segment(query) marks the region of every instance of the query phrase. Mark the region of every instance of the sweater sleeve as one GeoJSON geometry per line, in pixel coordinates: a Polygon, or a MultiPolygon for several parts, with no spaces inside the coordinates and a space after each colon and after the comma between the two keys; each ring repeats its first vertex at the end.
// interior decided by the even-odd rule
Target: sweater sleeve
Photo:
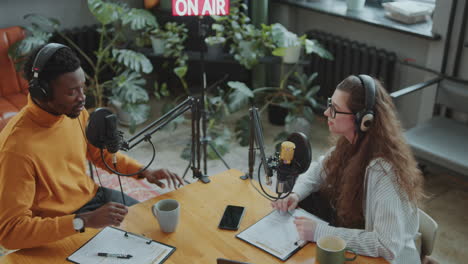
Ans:
{"type": "Polygon", "coordinates": [[[394,180],[395,176],[393,170],[381,170],[374,166],[368,168],[369,187],[366,201],[371,205],[367,207],[370,211],[365,214],[371,214],[372,218],[372,225],[364,230],[356,229],[338,228],[319,223],[316,228],[314,240],[316,241],[324,236],[331,235],[335,235],[341,237],[347,242],[348,246],[353,249],[359,254],[374,257],[382,257],[388,260],[393,260],[400,252],[405,244],[405,240],[411,235],[405,233],[405,225],[413,220],[414,215],[410,213],[411,207],[410,203],[400,192],[394,180]]]}
{"type": "MultiPolygon", "coordinates": [[[[117,171],[124,174],[132,174],[137,172],[143,167],[140,163],[124,154],[118,152],[116,153],[117,163],[117,171]]],[[[113,172],[107,168],[102,159],[101,150],[92,145],[91,143],[87,142],[87,159],[94,163],[97,166],[111,173],[113,172]]],[[[104,157],[105,163],[113,169],[112,156],[107,150],[103,150],[104,157]]],[[[87,111],[83,111],[82,121],[84,128],[88,121],[89,115],[87,111]]],[[[137,178],[137,175],[135,175],[134,178],[137,178]]]]}
{"type": "Polygon", "coordinates": [[[324,160],[328,153],[319,157],[317,162],[312,163],[307,171],[299,176],[293,188],[293,192],[299,196],[299,200],[302,200],[308,196],[312,193],[318,191],[320,187],[326,176],[323,167],[324,160]]]}
{"type": "Polygon", "coordinates": [[[36,180],[34,168],[30,160],[18,154],[1,152],[0,159],[0,244],[6,248],[11,249],[29,248],[39,246],[51,242],[59,240],[76,233],[72,223],[74,215],[68,215],[57,217],[53,217],[43,218],[38,216],[34,216],[31,208],[35,198],[36,180]]]}

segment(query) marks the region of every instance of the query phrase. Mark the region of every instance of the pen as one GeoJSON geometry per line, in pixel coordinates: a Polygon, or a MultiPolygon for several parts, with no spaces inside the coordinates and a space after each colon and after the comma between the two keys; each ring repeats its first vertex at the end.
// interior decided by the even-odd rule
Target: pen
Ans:
{"type": "Polygon", "coordinates": [[[132,258],[132,255],[126,254],[122,254],[108,253],[104,253],[100,252],[96,255],[103,257],[113,257],[123,259],[128,259],[132,258]]]}
{"type": "Polygon", "coordinates": [[[294,245],[296,246],[300,246],[305,242],[303,240],[299,240],[295,242],[294,245]]]}

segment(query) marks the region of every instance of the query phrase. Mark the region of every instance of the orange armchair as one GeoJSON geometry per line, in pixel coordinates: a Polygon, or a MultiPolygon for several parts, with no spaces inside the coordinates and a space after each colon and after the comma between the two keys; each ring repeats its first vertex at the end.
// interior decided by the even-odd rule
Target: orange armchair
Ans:
{"type": "Polygon", "coordinates": [[[8,50],[11,45],[25,37],[24,30],[20,27],[16,26],[14,27],[4,28],[0,29],[0,108],[0,132],[11,117],[15,115],[27,102],[28,86],[27,81],[23,78],[21,73],[17,72],[15,68],[14,63],[8,55],[8,50]]]}

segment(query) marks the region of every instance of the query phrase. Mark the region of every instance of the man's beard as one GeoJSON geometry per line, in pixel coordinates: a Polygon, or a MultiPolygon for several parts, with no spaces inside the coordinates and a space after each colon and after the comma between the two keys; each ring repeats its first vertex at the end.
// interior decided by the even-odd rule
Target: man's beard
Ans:
{"type": "Polygon", "coordinates": [[[75,113],[71,114],[66,114],[66,116],[72,119],[75,119],[79,117],[81,113],[80,111],[78,114],[73,114],[75,113]]]}

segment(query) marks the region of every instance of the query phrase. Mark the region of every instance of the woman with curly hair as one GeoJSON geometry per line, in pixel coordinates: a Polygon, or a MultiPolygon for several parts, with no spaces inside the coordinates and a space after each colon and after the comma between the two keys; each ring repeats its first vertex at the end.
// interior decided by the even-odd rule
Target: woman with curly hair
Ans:
{"type": "Polygon", "coordinates": [[[414,239],[419,228],[418,203],[423,197],[423,178],[410,149],[405,142],[400,124],[392,100],[380,82],[367,75],[352,76],[346,78],[338,86],[329,101],[327,109],[324,114],[328,119],[329,131],[335,135],[336,145],[319,159],[318,163],[311,166],[307,172],[299,176],[292,192],[286,199],[273,202],[272,206],[280,211],[293,210],[297,205],[327,221],[328,225],[307,218],[299,217],[294,220],[301,239],[315,242],[323,236],[335,235],[344,239],[350,248],[354,249],[358,254],[376,257],[382,257],[393,263],[420,263],[420,258],[415,246],[414,239]]]}

